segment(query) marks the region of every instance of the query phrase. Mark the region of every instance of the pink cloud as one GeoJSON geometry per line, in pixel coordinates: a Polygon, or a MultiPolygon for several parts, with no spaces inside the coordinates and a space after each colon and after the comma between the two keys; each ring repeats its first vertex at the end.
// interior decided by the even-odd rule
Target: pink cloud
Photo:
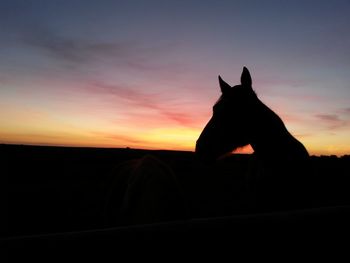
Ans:
{"type": "MultiPolygon", "coordinates": [[[[173,98],[165,98],[165,96],[160,93],[146,93],[140,90],[137,90],[131,87],[118,85],[112,85],[96,82],[92,82],[87,88],[88,91],[96,94],[97,95],[106,95],[110,98],[115,98],[124,100],[131,107],[136,107],[142,109],[149,109],[156,112],[165,119],[161,120],[157,119],[158,122],[167,121],[171,121],[186,127],[192,127],[198,125],[199,122],[197,117],[192,113],[191,105],[182,105],[182,107],[175,107],[174,102],[176,103],[173,98]]],[[[142,119],[142,110],[138,117],[142,119]]],[[[135,118],[135,112],[129,116],[134,115],[135,118]]]]}

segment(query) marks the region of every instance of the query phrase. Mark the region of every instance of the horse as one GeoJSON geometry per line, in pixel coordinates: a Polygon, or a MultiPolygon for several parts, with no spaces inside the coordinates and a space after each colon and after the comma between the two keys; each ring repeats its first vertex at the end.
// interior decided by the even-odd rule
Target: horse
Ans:
{"type": "Polygon", "coordinates": [[[149,154],[139,158],[126,161],[119,164],[112,172],[114,176],[107,193],[104,210],[105,220],[105,224],[110,226],[147,224],[171,221],[184,220],[188,218],[188,210],[184,192],[174,172],[166,163],[155,156],[149,154]]]}
{"type": "Polygon", "coordinates": [[[252,86],[252,79],[248,69],[244,66],[241,76],[241,84],[232,87],[222,79],[219,74],[218,78],[221,91],[221,95],[213,107],[213,115],[201,133],[196,143],[195,152],[200,159],[208,163],[213,162],[238,148],[250,144],[254,151],[254,162],[247,175],[247,190],[252,198],[252,204],[256,209],[271,210],[279,210],[289,208],[298,208],[310,205],[310,184],[312,180],[308,171],[309,154],[304,145],[289,132],[280,117],[259,99],[252,86]]]}

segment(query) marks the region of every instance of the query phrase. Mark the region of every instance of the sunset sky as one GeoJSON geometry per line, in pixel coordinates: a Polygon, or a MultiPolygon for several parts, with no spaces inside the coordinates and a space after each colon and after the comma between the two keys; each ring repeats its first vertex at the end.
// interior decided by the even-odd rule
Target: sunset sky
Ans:
{"type": "Polygon", "coordinates": [[[253,78],[253,88],[263,102],[281,116],[290,132],[304,144],[312,155],[350,154],[350,1],[235,1],[231,0],[223,1],[178,1],[38,0],[0,0],[0,143],[106,147],[125,147],[151,149],[161,149],[194,150],[195,143],[201,131],[211,116],[213,103],[221,96],[217,78],[219,74],[231,85],[239,84],[240,76],[243,66],[247,66],[253,78]]]}

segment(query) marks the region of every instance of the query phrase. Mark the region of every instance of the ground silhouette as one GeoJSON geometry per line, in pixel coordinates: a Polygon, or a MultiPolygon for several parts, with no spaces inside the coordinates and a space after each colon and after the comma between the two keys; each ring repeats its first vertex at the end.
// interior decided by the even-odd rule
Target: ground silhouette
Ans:
{"type": "MultiPolygon", "coordinates": [[[[349,157],[310,157],[311,164],[316,174],[314,186],[319,193],[317,197],[318,203],[311,209],[293,209],[285,211],[266,213],[260,213],[254,209],[243,209],[246,186],[246,175],[255,172],[251,167],[257,163],[255,155],[232,154],[210,165],[198,162],[196,153],[191,152],[169,151],[154,151],[131,149],[111,149],[56,147],[43,147],[12,145],[0,145],[0,155],[5,165],[1,171],[6,179],[5,185],[8,204],[4,217],[8,219],[5,232],[1,233],[0,244],[12,249],[10,255],[24,256],[27,261],[28,255],[39,256],[46,251],[49,256],[60,254],[67,256],[73,252],[80,256],[89,256],[94,251],[102,256],[107,249],[113,256],[123,250],[118,244],[129,244],[135,253],[135,244],[152,245],[151,252],[160,247],[153,244],[158,242],[168,247],[173,244],[177,252],[180,243],[191,249],[195,243],[200,246],[202,252],[204,244],[211,252],[213,245],[228,246],[232,255],[232,248],[240,245],[250,250],[255,247],[260,248],[263,243],[276,250],[270,243],[266,243],[268,237],[275,241],[276,246],[290,244],[294,250],[296,242],[304,242],[307,248],[309,244],[328,245],[338,241],[343,243],[349,235],[350,199],[349,157]],[[168,176],[174,174],[185,195],[191,218],[173,222],[120,227],[118,220],[111,220],[106,224],[106,200],[114,186],[114,190],[118,190],[118,172],[123,164],[143,159],[144,155],[151,155],[159,159],[145,162],[147,171],[160,160],[162,164],[159,169],[164,171],[150,177],[156,178],[165,172],[168,176]]],[[[111,202],[114,211],[118,207],[111,202]]],[[[131,171],[132,165],[124,168],[131,171]]],[[[124,191],[119,196],[124,196],[124,191]]]]}

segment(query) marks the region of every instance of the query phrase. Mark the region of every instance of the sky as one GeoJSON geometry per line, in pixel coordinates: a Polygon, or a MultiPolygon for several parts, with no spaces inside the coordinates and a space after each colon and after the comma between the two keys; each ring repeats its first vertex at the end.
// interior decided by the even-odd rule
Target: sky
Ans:
{"type": "MultiPolygon", "coordinates": [[[[248,67],[252,76],[254,89],[261,100],[281,117],[289,131],[306,146],[311,155],[342,155],[350,153],[350,1],[282,1],[204,1],[180,0],[174,1],[44,0],[0,0],[0,143],[46,145],[109,147],[126,147],[147,149],[194,150],[197,138],[212,114],[212,107],[220,95],[217,77],[219,73],[231,86],[238,85],[243,66],[248,67]]],[[[251,152],[248,146],[243,152],[251,152]]]]}

